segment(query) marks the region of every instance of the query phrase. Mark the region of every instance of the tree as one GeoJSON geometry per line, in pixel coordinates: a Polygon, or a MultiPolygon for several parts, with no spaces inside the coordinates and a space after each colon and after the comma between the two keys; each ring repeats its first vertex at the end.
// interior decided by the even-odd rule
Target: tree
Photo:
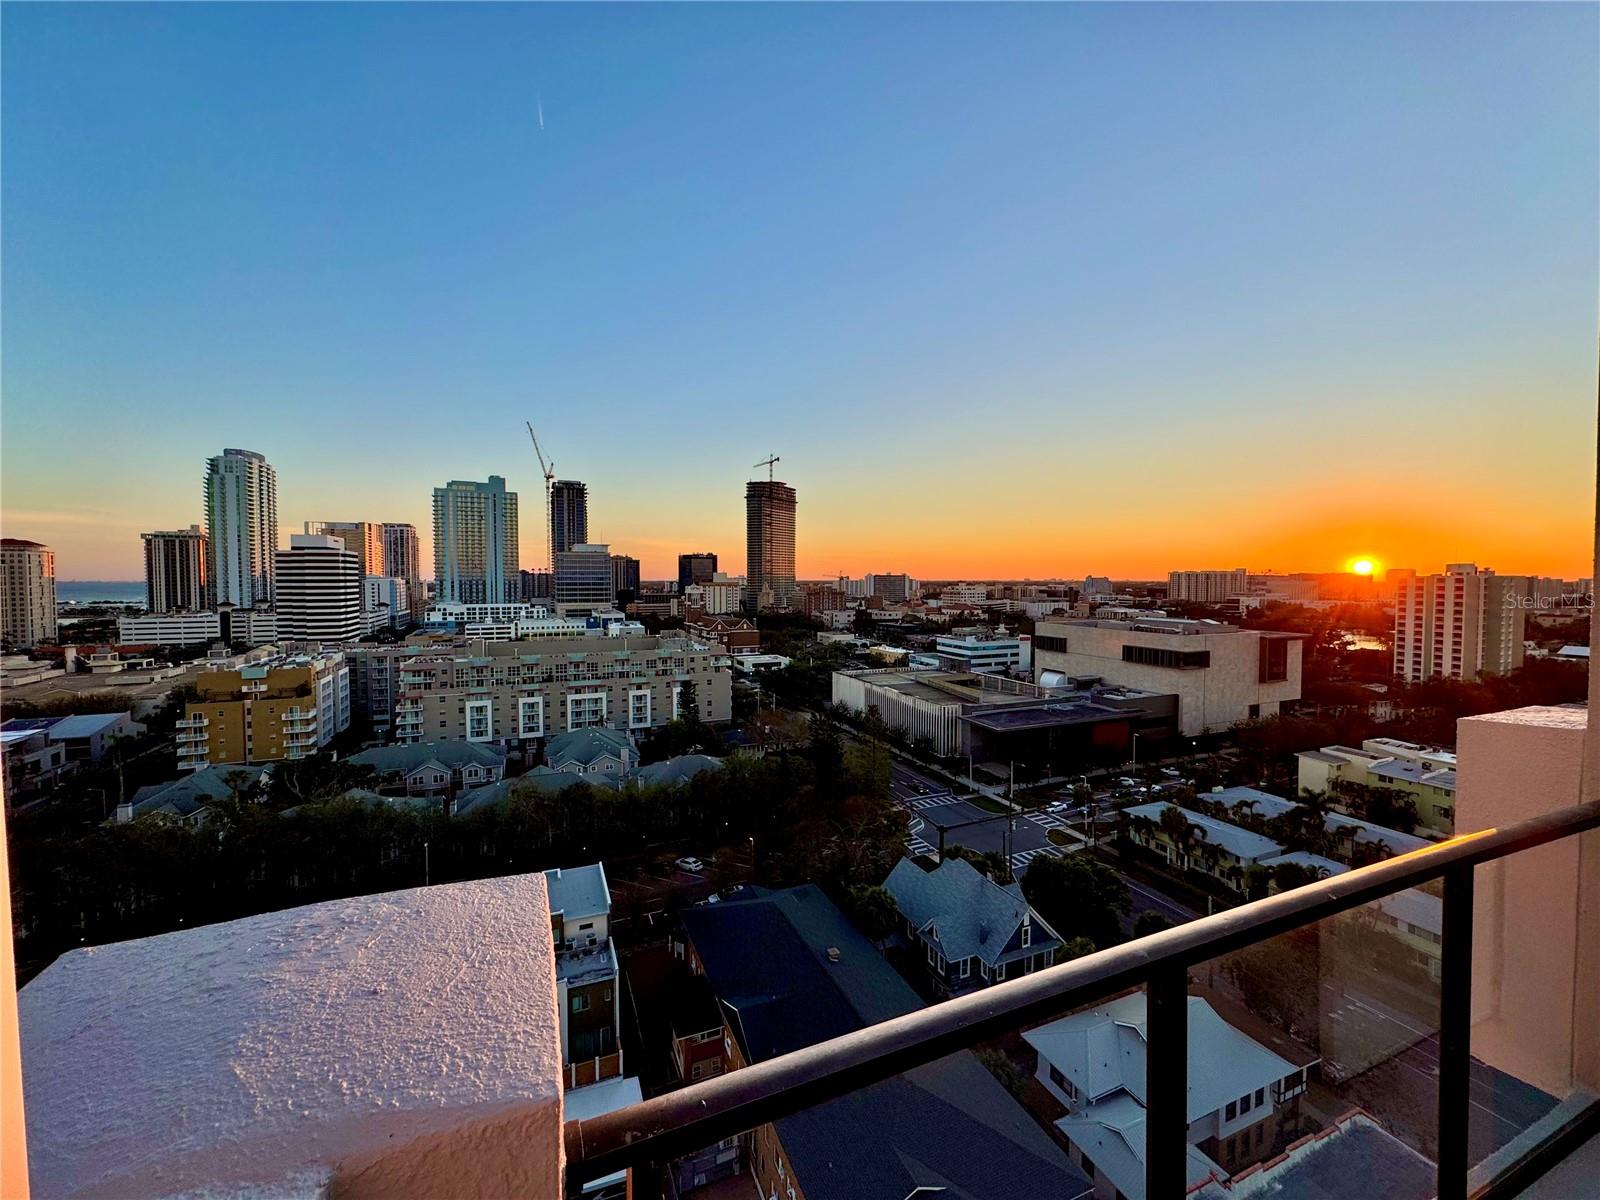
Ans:
{"type": "Polygon", "coordinates": [[[1132,936],[1136,939],[1144,937],[1173,927],[1171,922],[1166,917],[1154,912],[1143,912],[1135,919],[1132,926],[1132,936]]]}
{"type": "Polygon", "coordinates": [[[858,885],[850,888],[846,895],[850,916],[860,930],[876,947],[880,947],[894,932],[899,912],[892,895],[882,886],[858,885]]]}
{"type": "Polygon", "coordinates": [[[1293,931],[1236,952],[1223,959],[1222,971],[1237,987],[1242,998],[1251,1011],[1276,1025],[1291,1036],[1315,1045],[1318,1029],[1320,969],[1316,927],[1293,931]]]}
{"type": "Polygon", "coordinates": [[[1022,883],[1023,894],[1029,903],[1064,941],[1086,936],[1099,948],[1114,945],[1122,940],[1120,921],[1131,910],[1131,899],[1126,885],[1118,874],[1104,863],[1085,854],[1075,854],[1065,857],[1041,855],[1032,859],[1022,883]]]}
{"type": "Polygon", "coordinates": [[[1027,1090],[1027,1076],[1015,1062],[1001,1051],[995,1048],[983,1047],[975,1052],[978,1059],[989,1072],[1019,1101],[1024,1100],[1027,1090]]]}
{"type": "Polygon", "coordinates": [[[1096,952],[1097,947],[1091,939],[1079,936],[1065,942],[1055,961],[1061,962],[1070,961],[1096,952]]]}
{"type": "Polygon", "coordinates": [[[974,868],[995,882],[1003,885],[1011,882],[1013,877],[1008,860],[999,851],[981,851],[959,845],[946,847],[943,857],[947,859],[955,859],[969,862],[974,868]]]}

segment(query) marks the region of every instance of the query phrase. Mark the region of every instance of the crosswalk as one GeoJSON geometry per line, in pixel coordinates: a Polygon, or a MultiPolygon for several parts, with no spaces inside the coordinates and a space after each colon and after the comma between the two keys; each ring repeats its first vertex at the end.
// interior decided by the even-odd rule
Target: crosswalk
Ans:
{"type": "Polygon", "coordinates": [[[1029,813],[1028,817],[1036,824],[1046,829],[1067,829],[1069,824],[1058,815],[1041,810],[1036,810],[1029,813]]]}
{"type": "Polygon", "coordinates": [[[1010,865],[1014,874],[1020,874],[1027,866],[1031,860],[1041,855],[1052,855],[1061,853],[1060,849],[1054,846],[1045,846],[1014,853],[1009,858],[1010,865]]]}
{"type": "Polygon", "coordinates": [[[914,856],[934,856],[937,852],[935,846],[919,836],[912,836],[907,839],[906,845],[909,853],[914,856]]]}
{"type": "Polygon", "coordinates": [[[909,800],[909,808],[920,811],[945,806],[959,802],[959,798],[948,793],[937,795],[919,796],[909,800]]]}

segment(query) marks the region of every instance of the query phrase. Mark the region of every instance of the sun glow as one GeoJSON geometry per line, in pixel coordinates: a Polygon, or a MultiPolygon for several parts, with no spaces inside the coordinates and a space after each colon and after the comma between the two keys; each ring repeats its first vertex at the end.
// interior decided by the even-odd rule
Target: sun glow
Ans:
{"type": "Polygon", "coordinates": [[[1375,566],[1374,562],[1368,558],[1358,558],[1351,563],[1350,570],[1355,574],[1361,576],[1370,576],[1374,572],[1375,566]]]}

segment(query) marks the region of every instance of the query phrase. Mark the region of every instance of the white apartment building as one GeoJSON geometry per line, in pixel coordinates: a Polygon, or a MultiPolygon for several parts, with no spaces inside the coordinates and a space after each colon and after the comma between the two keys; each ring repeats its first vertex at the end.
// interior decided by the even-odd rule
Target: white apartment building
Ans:
{"type": "Polygon", "coordinates": [[[916,591],[915,581],[906,573],[878,573],[866,575],[867,595],[880,598],[889,603],[902,603],[915,597],[916,591]]]}
{"type": "Polygon", "coordinates": [[[42,544],[22,539],[0,538],[0,638],[18,647],[28,647],[55,642],[58,634],[54,551],[42,544]]]}
{"type": "Polygon", "coordinates": [[[278,541],[276,472],[259,452],[231,448],[208,460],[204,489],[208,553],[207,579],[211,603],[230,603],[246,608],[273,602],[275,559],[278,541]]]}
{"type": "Polygon", "coordinates": [[[1505,674],[1523,665],[1528,582],[1525,577],[1499,576],[1472,563],[1448,564],[1444,573],[1425,576],[1391,571],[1387,578],[1396,585],[1394,675],[1411,683],[1437,677],[1470,680],[1480,675],[1505,674]]]}
{"type": "Polygon", "coordinates": [[[989,599],[989,587],[984,584],[963,582],[945,585],[941,590],[941,596],[945,603],[959,602],[963,603],[978,604],[989,599]]]}
{"type": "Polygon", "coordinates": [[[363,591],[359,555],[347,549],[337,536],[299,534],[291,536],[289,550],[276,552],[276,575],[278,630],[283,639],[336,642],[356,641],[368,631],[363,615],[363,591]]]}
{"type": "Polygon", "coordinates": [[[1032,663],[1032,638],[1028,636],[1006,637],[953,636],[943,635],[935,639],[935,654],[944,669],[968,671],[979,674],[1030,671],[1032,663]]]}
{"type": "Polygon", "coordinates": [[[1053,687],[1070,678],[1097,677],[1109,684],[1178,697],[1178,729],[1185,737],[1225,729],[1239,722],[1275,715],[1282,704],[1301,697],[1302,645],[1297,635],[1243,629],[1218,622],[1167,618],[1143,618],[1123,621],[1091,619],[1038,622],[1033,639],[1034,677],[1039,683],[1053,687]]]}
{"type": "Polygon", "coordinates": [[[1230,597],[1248,592],[1248,573],[1244,567],[1230,570],[1201,570],[1173,571],[1168,574],[1168,601],[1218,605],[1230,597]]]}

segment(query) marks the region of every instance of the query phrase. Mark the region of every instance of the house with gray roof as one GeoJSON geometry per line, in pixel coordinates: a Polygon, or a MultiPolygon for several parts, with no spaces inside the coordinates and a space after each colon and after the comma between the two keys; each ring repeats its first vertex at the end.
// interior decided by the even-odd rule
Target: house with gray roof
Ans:
{"type": "Polygon", "coordinates": [[[127,823],[139,817],[160,815],[185,825],[198,826],[204,823],[213,804],[236,794],[246,798],[258,796],[270,782],[271,764],[216,764],[207,766],[175,780],[143,787],[137,790],[129,801],[118,805],[114,819],[116,823],[127,823]]]}
{"type": "Polygon", "coordinates": [[[1019,883],[999,885],[962,859],[948,858],[929,871],[908,858],[902,858],[882,885],[894,899],[902,920],[902,931],[922,961],[937,993],[951,995],[1051,966],[1062,942],[1059,936],[1024,900],[1019,883]]]}
{"type": "Polygon", "coordinates": [[[721,759],[702,754],[685,754],[637,768],[631,776],[643,785],[675,785],[685,783],[703,772],[720,770],[723,764],[721,759]]]}
{"type": "Polygon", "coordinates": [[[441,795],[481,786],[504,777],[506,750],[494,744],[459,741],[437,742],[400,744],[372,748],[350,756],[351,763],[373,767],[378,773],[380,790],[398,791],[408,795],[441,795]]]}
{"type": "Polygon", "coordinates": [[[1278,817],[1298,807],[1298,803],[1255,788],[1238,786],[1216,789],[1197,798],[1220,805],[1229,811],[1230,815],[1240,817],[1250,813],[1267,820],[1278,817]]]}
{"type": "Polygon", "coordinates": [[[585,777],[595,777],[619,780],[627,776],[638,760],[638,753],[631,736],[627,732],[598,726],[593,726],[552,735],[545,742],[545,761],[550,769],[585,777]]]}
{"type": "MultiPolygon", "coordinates": [[[[1141,990],[1023,1033],[1024,1040],[1038,1053],[1037,1081],[1069,1110],[1055,1125],[1070,1144],[1072,1160],[1095,1178],[1097,1194],[1139,1200],[1145,1198],[1146,996],[1141,990]]],[[[1186,1190],[1192,1195],[1272,1156],[1299,1133],[1299,1100],[1314,1060],[1294,1064],[1226,1022],[1203,998],[1188,997],[1187,1117],[1189,1121],[1186,1190]]]]}

